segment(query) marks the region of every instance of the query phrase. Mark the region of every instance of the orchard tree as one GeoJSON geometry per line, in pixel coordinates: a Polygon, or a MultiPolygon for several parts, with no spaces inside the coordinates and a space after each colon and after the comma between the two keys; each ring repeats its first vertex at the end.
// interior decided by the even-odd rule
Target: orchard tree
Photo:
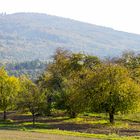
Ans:
{"type": "Polygon", "coordinates": [[[123,52],[122,56],[119,58],[115,58],[114,62],[119,64],[122,65],[130,70],[132,70],[136,68],[140,68],[140,54],[136,54],[135,52],[131,51],[127,51],[123,52]]]}
{"type": "Polygon", "coordinates": [[[81,96],[81,92],[80,91],[82,87],[82,83],[85,83],[86,79],[88,79],[88,78],[93,72],[94,71],[101,65],[101,62],[99,58],[95,56],[91,56],[82,54],[73,54],[71,59],[70,62],[70,66],[71,70],[67,78],[68,79],[64,81],[66,93],[67,95],[67,100],[66,105],[67,111],[70,117],[73,118],[77,116],[77,114],[88,110],[88,102],[86,101],[87,102],[83,104],[83,102],[85,99],[85,97],[83,96],[81,96]]]}
{"type": "Polygon", "coordinates": [[[8,76],[8,75],[4,68],[1,68],[0,71],[0,107],[3,112],[4,112],[3,118],[5,121],[7,117],[6,116],[6,112],[10,109],[15,105],[16,98],[19,90],[20,88],[20,86],[18,78],[17,78],[13,76],[8,76]]]}
{"type": "Polygon", "coordinates": [[[120,58],[116,58],[114,62],[115,63],[123,66],[127,68],[129,71],[131,75],[131,78],[135,80],[139,85],[140,83],[140,54],[137,54],[132,51],[127,51],[125,52],[124,52],[120,58]]]}
{"type": "Polygon", "coordinates": [[[70,62],[71,54],[70,52],[59,49],[56,52],[56,54],[54,56],[53,62],[49,63],[46,70],[43,75],[39,78],[37,82],[39,87],[45,92],[46,96],[46,102],[48,105],[46,109],[47,109],[48,115],[51,114],[51,105],[53,101],[54,103],[56,108],[59,109],[66,109],[67,94],[66,93],[64,81],[68,80],[67,79],[68,74],[69,76],[70,70],[69,64],[70,62]]]}
{"type": "Polygon", "coordinates": [[[49,74],[45,73],[44,75],[44,73],[39,77],[38,78],[36,81],[36,83],[40,91],[40,92],[44,93],[45,97],[45,102],[44,107],[42,111],[43,114],[49,116],[51,116],[51,112],[53,99],[53,92],[51,88],[51,83],[50,85],[51,81],[51,78],[49,74]]]}
{"type": "Polygon", "coordinates": [[[80,98],[79,96],[79,92],[77,89],[77,83],[85,80],[85,75],[87,75],[87,71],[91,71],[91,70],[95,69],[96,66],[100,64],[100,60],[97,57],[93,56],[88,56],[83,54],[77,53],[79,54],[73,54],[70,52],[64,50],[58,49],[55,53],[53,62],[48,65],[46,70],[42,77],[40,77],[39,84],[42,86],[39,86],[43,88],[49,93],[46,93],[52,96],[48,96],[51,100],[49,101],[53,101],[55,103],[55,107],[59,109],[63,109],[67,111],[68,115],[71,117],[76,117],[77,114],[82,110],[80,106],[80,101],[77,102],[77,98],[81,99],[80,98]]]}
{"type": "Polygon", "coordinates": [[[27,110],[32,113],[32,117],[33,127],[35,124],[35,120],[36,116],[40,114],[45,103],[45,96],[43,92],[42,94],[39,90],[39,89],[31,80],[24,76],[22,76],[21,78],[20,76],[21,88],[19,95],[18,104],[19,109],[23,109],[27,110]]]}
{"type": "Polygon", "coordinates": [[[84,104],[88,99],[91,109],[98,112],[107,112],[109,115],[109,119],[110,123],[114,123],[114,115],[118,112],[125,113],[131,110],[134,111],[134,109],[137,109],[140,99],[140,89],[138,85],[139,84],[136,84],[130,76],[128,70],[125,68],[118,65],[111,64],[109,63],[110,64],[105,64],[97,68],[95,72],[87,78],[81,87],[82,91],[83,94],[80,95],[85,97],[85,101],[84,104]]]}

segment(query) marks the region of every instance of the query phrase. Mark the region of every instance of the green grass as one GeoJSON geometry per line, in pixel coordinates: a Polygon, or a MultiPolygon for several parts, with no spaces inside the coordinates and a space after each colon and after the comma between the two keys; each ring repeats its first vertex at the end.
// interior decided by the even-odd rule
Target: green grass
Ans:
{"type": "Polygon", "coordinates": [[[5,130],[1,130],[0,133],[0,140],[58,140],[56,139],[61,140],[92,140],[94,139],[86,138],[71,136],[64,135],[50,134],[42,133],[34,132],[18,131],[5,130]]]}
{"type": "Polygon", "coordinates": [[[129,121],[136,122],[140,123],[140,113],[135,113],[133,114],[121,115],[122,116],[118,118],[121,119],[125,121],[125,120],[129,121]]]}
{"type": "MultiPolygon", "coordinates": [[[[23,132],[23,136],[26,132],[33,134],[40,133],[45,137],[49,135],[51,136],[54,135],[57,137],[63,136],[67,138],[64,138],[64,140],[72,140],[68,139],[72,137],[73,139],[76,137],[80,137],[81,139],[86,138],[90,138],[112,140],[122,140],[120,139],[127,140],[135,140],[140,139],[140,137],[136,136],[120,136],[119,130],[122,129],[131,130],[137,129],[135,130],[140,130],[140,125],[139,121],[140,120],[136,121],[136,118],[140,117],[140,113],[136,114],[133,114],[125,116],[121,115],[115,115],[116,121],[114,125],[110,124],[107,117],[109,117],[105,114],[93,114],[89,113],[91,114],[80,114],[77,118],[71,119],[67,117],[51,117],[41,118],[39,119],[40,121],[36,123],[34,129],[32,126],[32,122],[18,122],[11,120],[10,119],[4,122],[2,121],[0,121],[0,130],[6,131],[7,133],[11,131],[12,129],[16,133],[20,132],[21,136],[23,132]],[[104,133],[90,134],[92,133],[86,133],[86,131],[78,132],[74,131],[68,131],[67,129],[63,130],[59,129],[59,125],[63,125],[63,126],[71,124],[78,126],[83,125],[90,125],[93,130],[93,132],[96,130],[105,130],[107,129],[109,133],[107,134],[103,132],[104,133]],[[131,123],[134,123],[134,125],[131,125],[131,123]],[[53,126],[54,124],[55,126],[55,127],[53,126]],[[135,124],[136,122],[136,126],[135,124]],[[93,125],[93,129],[92,127],[93,125]]],[[[4,140],[1,138],[2,133],[1,135],[0,133],[0,140],[4,140]]],[[[32,134],[32,138],[33,140],[33,136],[32,134]]],[[[50,140],[54,140],[52,139],[50,138],[50,140]]],[[[8,116],[9,118],[11,117],[9,116],[8,116]]]]}
{"type": "Polygon", "coordinates": [[[68,131],[56,129],[46,129],[50,127],[45,123],[36,123],[36,124],[35,128],[32,128],[32,124],[31,122],[27,122],[20,124],[16,124],[16,125],[12,122],[4,122],[2,123],[1,121],[0,126],[0,128],[4,130],[15,130],[29,132],[36,132],[46,134],[51,134],[67,136],[71,136],[85,138],[96,138],[101,139],[118,140],[122,140],[120,139],[128,140],[126,139],[134,140],[139,138],[140,139],[139,137],[121,137],[118,135],[114,133],[108,135],[102,134],[94,134],[84,133],[68,131]]]}
{"type": "Polygon", "coordinates": [[[29,131],[35,132],[39,132],[49,134],[56,134],[61,135],[76,136],[80,137],[95,138],[101,139],[116,140],[122,140],[120,139],[127,140],[133,140],[140,139],[140,137],[135,137],[137,136],[133,137],[121,137],[116,134],[111,134],[107,135],[103,134],[93,134],[85,133],[75,132],[60,130],[55,129],[54,131],[54,129],[52,130],[38,129],[33,129],[29,131]]]}

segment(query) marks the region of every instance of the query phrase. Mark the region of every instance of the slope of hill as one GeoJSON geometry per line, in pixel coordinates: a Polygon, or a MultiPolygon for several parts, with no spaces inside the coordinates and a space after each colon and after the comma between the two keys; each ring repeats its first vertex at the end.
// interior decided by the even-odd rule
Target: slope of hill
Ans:
{"type": "Polygon", "coordinates": [[[37,59],[44,60],[50,59],[57,47],[61,47],[70,50],[74,52],[82,52],[97,55],[102,57],[107,56],[114,56],[118,55],[125,50],[129,50],[140,51],[140,35],[117,31],[110,28],[103,27],[85,23],[77,21],[44,14],[30,13],[18,13],[14,14],[8,14],[10,15],[2,14],[0,16],[0,60],[4,62],[8,61],[12,62],[13,61],[26,61],[33,60],[37,59]]]}

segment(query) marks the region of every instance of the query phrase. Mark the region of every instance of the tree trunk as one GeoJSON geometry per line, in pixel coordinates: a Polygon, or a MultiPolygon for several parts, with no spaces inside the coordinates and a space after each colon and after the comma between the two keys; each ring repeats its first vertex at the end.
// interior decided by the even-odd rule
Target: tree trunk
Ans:
{"type": "Polygon", "coordinates": [[[51,111],[52,99],[50,95],[48,98],[47,96],[47,105],[48,103],[46,110],[46,114],[47,116],[51,116],[51,111]]]}
{"type": "Polygon", "coordinates": [[[70,118],[76,118],[76,113],[73,111],[71,111],[70,114],[70,118]]]}
{"type": "Polygon", "coordinates": [[[109,112],[109,117],[110,123],[112,123],[113,125],[114,121],[114,114],[110,113],[109,112]]]}
{"type": "Polygon", "coordinates": [[[32,120],[33,128],[35,125],[35,115],[36,114],[32,113],[32,120]]]}
{"type": "Polygon", "coordinates": [[[109,113],[109,120],[112,125],[114,122],[114,113],[115,111],[113,107],[112,109],[109,113]]]}
{"type": "Polygon", "coordinates": [[[3,119],[6,120],[7,119],[6,110],[4,110],[3,115],[3,119]]]}

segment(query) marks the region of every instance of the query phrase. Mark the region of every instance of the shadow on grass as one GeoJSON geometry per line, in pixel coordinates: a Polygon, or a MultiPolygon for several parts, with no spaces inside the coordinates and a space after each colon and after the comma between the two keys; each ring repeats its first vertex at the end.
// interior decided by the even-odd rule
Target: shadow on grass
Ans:
{"type": "Polygon", "coordinates": [[[44,119],[40,117],[39,120],[37,117],[36,122],[43,123],[52,123],[52,122],[54,123],[57,122],[55,123],[59,122],[57,123],[61,122],[72,119],[68,117],[53,117],[55,118],[51,117],[47,117],[44,119]]]}
{"type": "Polygon", "coordinates": [[[0,129],[3,130],[1,129],[10,130],[15,130],[30,129],[36,128],[39,129],[56,129],[74,131],[83,131],[87,129],[92,127],[92,125],[90,124],[82,124],[66,123],[54,123],[50,124],[44,123],[36,122],[34,126],[33,126],[32,122],[24,122],[22,123],[18,122],[14,122],[4,121],[0,120],[0,129]]]}

